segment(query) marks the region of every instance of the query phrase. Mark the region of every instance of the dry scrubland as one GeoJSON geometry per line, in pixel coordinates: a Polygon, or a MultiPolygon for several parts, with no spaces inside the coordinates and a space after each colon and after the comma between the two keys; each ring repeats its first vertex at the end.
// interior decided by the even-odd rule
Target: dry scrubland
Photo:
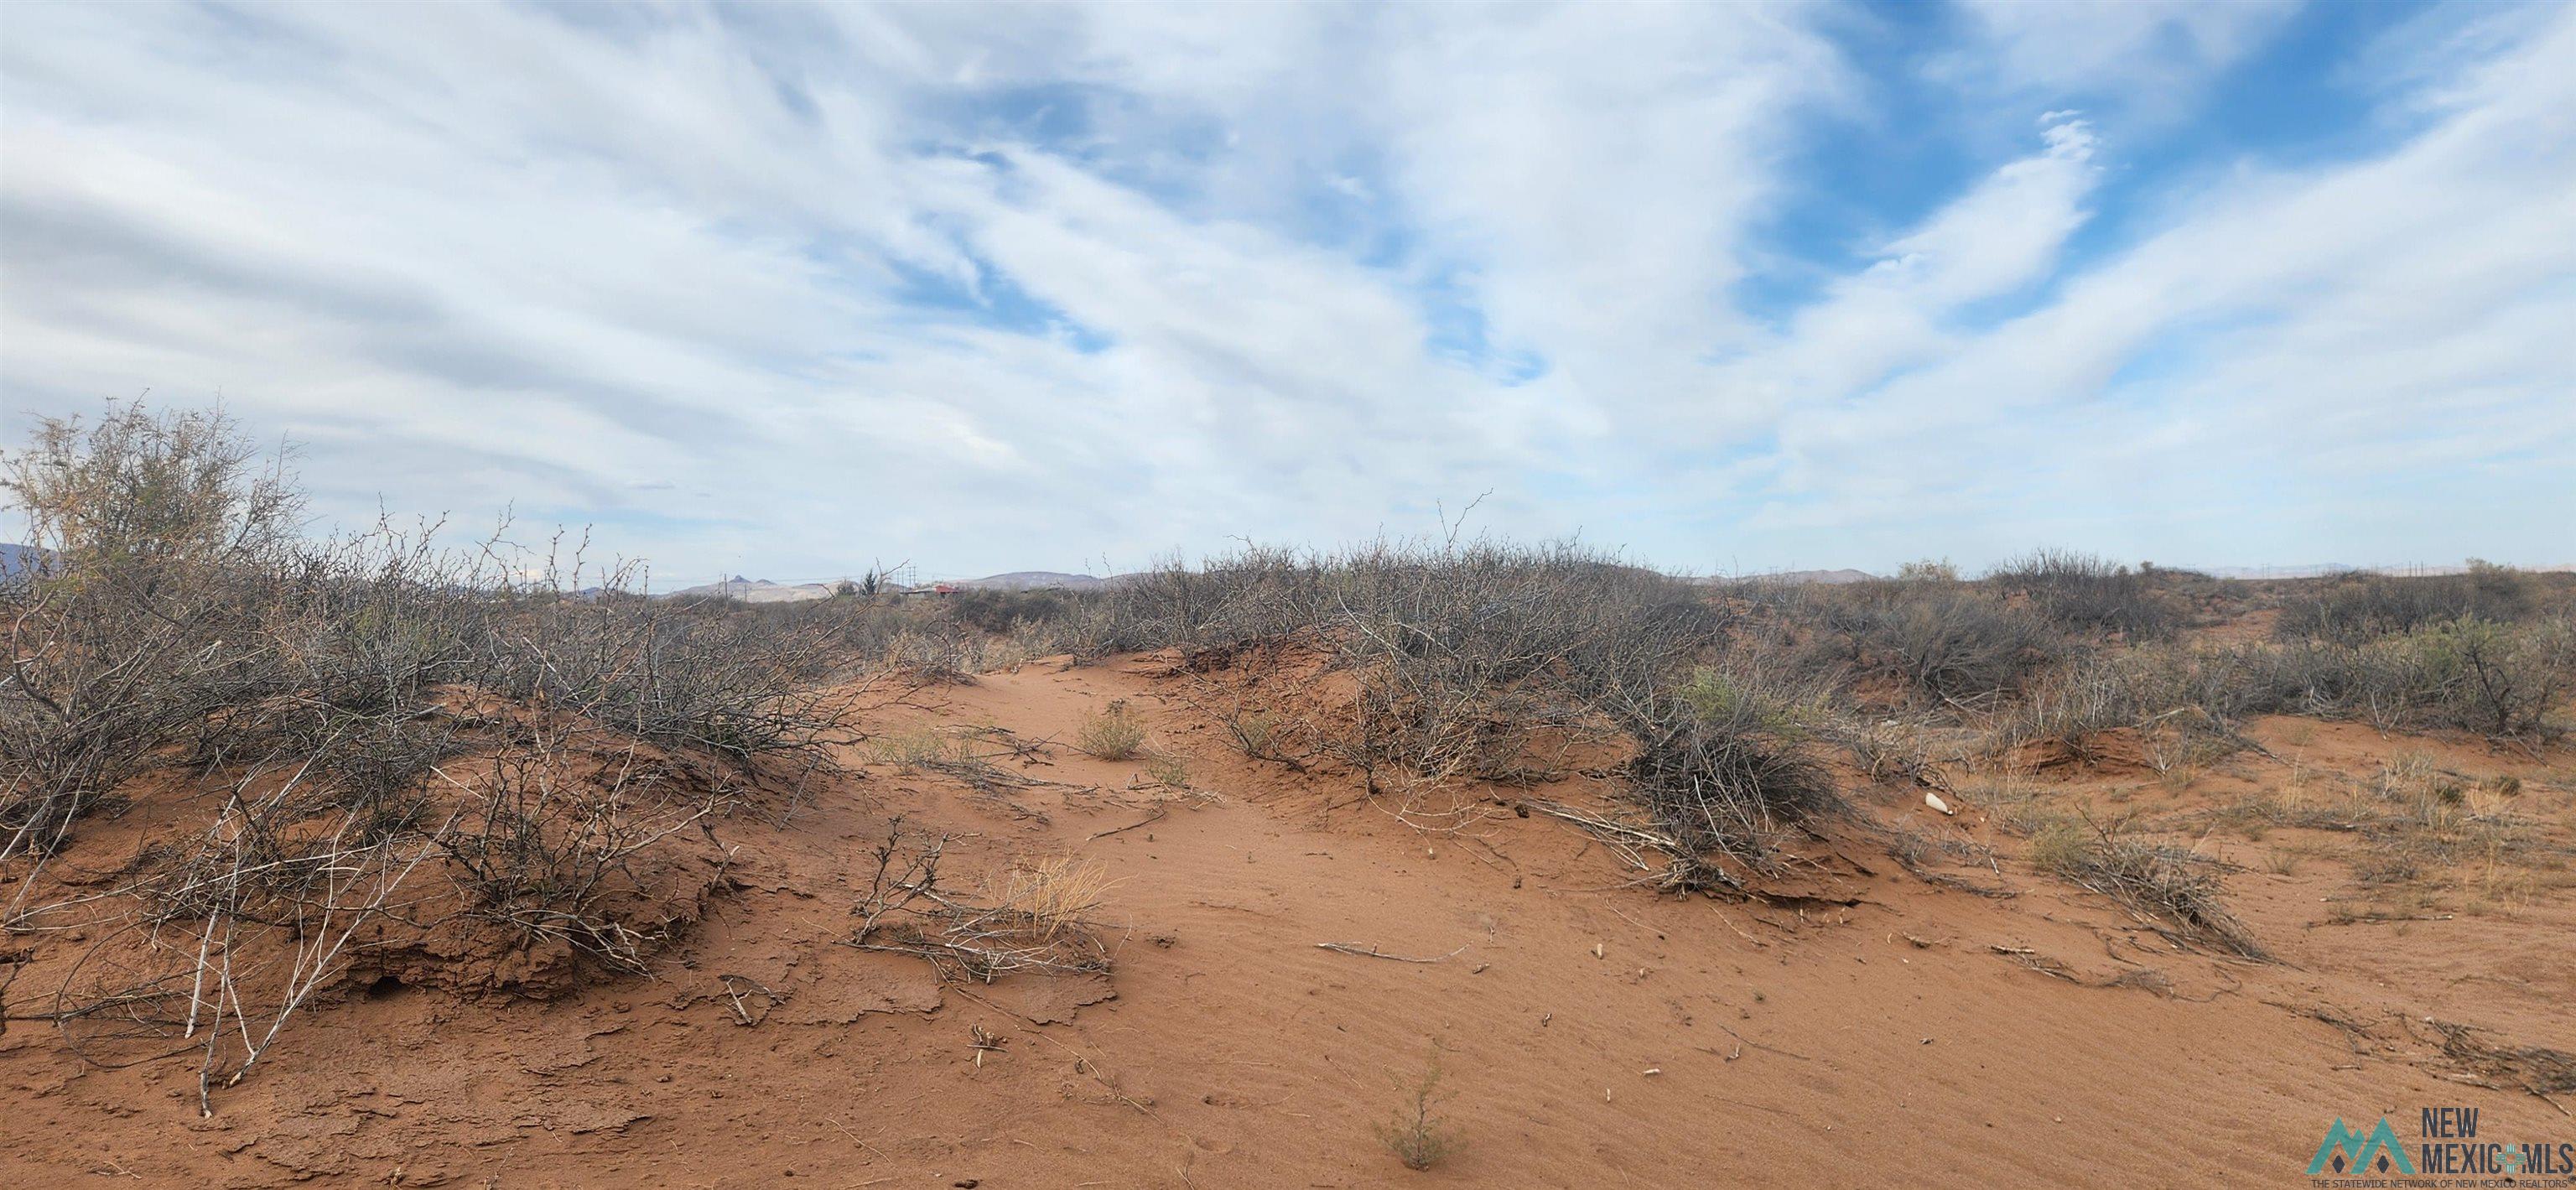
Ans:
{"type": "Polygon", "coordinates": [[[1935,563],[1849,586],[1687,585],[1573,544],[1377,543],[1326,557],[1256,550],[1101,590],[751,605],[641,599],[629,574],[584,570],[577,543],[448,545],[424,528],[306,541],[294,486],[210,415],[125,413],[50,429],[8,471],[51,562],[0,587],[13,666],[0,691],[0,1154],[13,1182],[522,1184],[821,1185],[1670,1185],[1935,1174],[1999,1185],[2298,1177],[2328,1120],[2473,1103],[2535,1140],[2576,1131],[2570,956],[2576,583],[2481,566],[2462,576],[2241,582],[2044,551],[1971,581],[1935,563]]]}

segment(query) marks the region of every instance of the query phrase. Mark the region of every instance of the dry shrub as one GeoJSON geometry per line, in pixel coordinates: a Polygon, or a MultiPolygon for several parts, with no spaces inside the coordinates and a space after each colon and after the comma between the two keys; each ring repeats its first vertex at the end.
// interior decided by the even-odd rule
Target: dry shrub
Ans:
{"type": "Polygon", "coordinates": [[[1643,837],[1676,856],[1675,878],[1689,884],[1720,879],[1712,857],[1757,862],[1783,827],[1831,800],[1824,780],[1792,740],[1755,718],[1700,713],[1681,689],[1695,668],[1727,654],[1735,613],[1680,582],[1565,542],[1531,547],[1451,539],[1424,543],[1376,543],[1331,556],[1256,549],[1197,568],[1168,564],[1088,599],[1095,642],[1126,648],[1180,646],[1195,669],[1269,657],[1275,673],[1279,642],[1299,641],[1325,649],[1353,691],[1341,724],[1288,718],[1232,700],[1233,712],[1215,711],[1239,750],[1301,767],[1318,754],[1364,773],[1371,790],[1415,799],[1459,779],[1535,784],[1562,777],[1568,748],[1621,735],[1637,750],[1628,771],[1635,796],[1656,823],[1643,837]]]}
{"type": "Polygon", "coordinates": [[[2170,638],[2180,627],[2181,615],[2148,574],[2088,553],[2042,548],[1996,567],[1986,575],[1986,583],[2008,594],[2025,597],[2033,608],[2061,629],[2081,634],[2117,635],[2133,643],[2170,638]]]}
{"type": "Polygon", "coordinates": [[[2355,646],[2299,642],[2253,657],[2239,701],[2249,709],[2362,719],[2384,728],[2449,728],[2498,737],[2550,737],[2565,731],[2554,717],[2576,691],[2576,620],[2556,616],[2518,624],[2466,617],[2429,624],[2355,646]]]}
{"type": "Polygon", "coordinates": [[[580,728],[566,730],[539,721],[470,770],[474,794],[452,828],[432,838],[464,896],[458,912],[519,938],[521,947],[551,943],[611,970],[641,973],[648,955],[668,938],[671,921],[641,918],[639,878],[631,867],[637,857],[676,836],[704,828],[733,809],[735,797],[706,786],[630,739],[580,728]]]}
{"type": "Polygon", "coordinates": [[[1060,859],[1027,862],[1012,868],[990,896],[958,896],[940,885],[940,867],[951,836],[910,833],[898,817],[873,852],[876,865],[869,889],[852,908],[863,921],[848,944],[867,950],[910,955],[928,961],[943,979],[989,983],[1011,973],[1101,974],[1112,969],[1113,955],[1088,917],[1103,901],[1113,882],[1087,861],[1060,859]]]}
{"type": "Polygon", "coordinates": [[[1838,666],[1860,675],[1878,675],[1898,680],[1921,697],[1936,704],[1979,705],[2021,694],[2062,655],[2065,646],[2040,618],[1972,588],[1940,583],[1863,583],[1811,598],[1814,636],[1805,651],[1807,666],[1819,671],[1838,666]]]}
{"type": "Polygon", "coordinates": [[[562,947],[607,968],[634,970],[668,920],[618,900],[639,857],[706,829],[743,785],[793,781],[825,763],[853,708],[817,688],[843,661],[825,620],[755,621],[730,609],[641,599],[631,568],[594,574],[562,539],[533,557],[495,537],[465,550],[436,546],[437,526],[373,528],[318,542],[298,536],[300,496],[280,461],[263,462],[219,412],[159,412],[114,406],[94,424],[47,419],[5,473],[45,562],[0,582],[10,632],[7,681],[0,683],[0,868],[13,892],[0,918],[12,930],[79,923],[101,939],[71,964],[49,1015],[70,1037],[112,1020],[136,1038],[180,1038],[200,1057],[204,1095],[251,1068],[298,1008],[369,966],[432,954],[484,965],[538,947],[562,947]],[[48,879],[56,856],[77,845],[84,817],[151,777],[161,804],[181,811],[107,889],[65,890],[48,879]],[[647,742],[705,758],[680,768],[647,742]]]}
{"type": "Polygon", "coordinates": [[[2467,574],[2407,577],[2354,572],[2300,586],[2283,599],[2274,631],[2283,640],[2318,641],[2355,648],[2382,637],[2405,633],[2424,626],[2473,616],[2490,621],[2517,621],[2539,612],[2543,604],[2539,580],[2520,571],[2472,559],[2467,574]]]}
{"type": "Polygon", "coordinates": [[[1777,839],[1788,827],[1839,805],[1827,773],[1808,756],[1809,723],[1819,710],[1814,690],[1761,670],[1704,668],[1667,696],[1623,707],[1623,720],[1637,748],[1624,767],[1633,796],[1647,809],[1672,860],[1663,882],[1674,888],[1742,887],[1717,861],[1725,860],[1769,872],[1777,839]]]}
{"type": "Polygon", "coordinates": [[[887,667],[933,681],[961,685],[975,685],[976,675],[992,667],[988,655],[990,642],[980,634],[943,627],[930,630],[900,629],[885,643],[884,660],[887,667]]]}
{"type": "Polygon", "coordinates": [[[1255,759],[1278,759],[1277,746],[1281,735],[1278,716],[1274,712],[1238,709],[1234,713],[1222,717],[1220,725],[1235,748],[1247,757],[1255,759]]]}
{"type": "Polygon", "coordinates": [[[1552,775],[1550,757],[1532,755],[1533,745],[1580,728],[1608,690],[1650,685],[1687,666],[1723,633],[1723,616],[1676,581],[1567,543],[1527,546],[1450,540],[1423,543],[1379,541],[1331,556],[1253,549],[1197,567],[1168,563],[1090,597],[1086,625],[1089,651],[1177,646],[1194,653],[1239,650],[1267,640],[1306,639],[1332,651],[1338,666],[1358,678],[1352,716],[1319,744],[1354,766],[1410,786],[1457,777],[1526,780],[1552,775]]]}
{"type": "Polygon", "coordinates": [[[2247,958],[2262,959],[2268,957],[2246,928],[2225,909],[2219,897],[2224,888],[2204,858],[2182,849],[2144,842],[2128,834],[2123,824],[2102,827],[2087,816],[2082,827],[2061,821],[2044,826],[2033,838],[2028,855],[2034,866],[2128,908],[2159,933],[2179,945],[2210,947],[2247,958]]]}

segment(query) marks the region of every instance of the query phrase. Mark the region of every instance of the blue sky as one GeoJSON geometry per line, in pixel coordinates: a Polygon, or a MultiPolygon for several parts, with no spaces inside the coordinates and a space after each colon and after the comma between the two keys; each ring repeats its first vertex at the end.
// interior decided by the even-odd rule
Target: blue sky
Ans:
{"type": "Polygon", "coordinates": [[[811,579],[907,558],[928,574],[1131,568],[1164,553],[1419,533],[1484,492],[1475,527],[1522,537],[1574,534],[1675,570],[1870,567],[1945,555],[1972,567],[2045,543],[2176,565],[2576,560],[2576,25],[2571,5],[1976,3],[1377,6],[7,5],[0,25],[0,434],[113,397],[225,402],[253,432],[294,439],[323,514],[347,521],[390,509],[581,524],[673,586],[728,572],[811,579]]]}

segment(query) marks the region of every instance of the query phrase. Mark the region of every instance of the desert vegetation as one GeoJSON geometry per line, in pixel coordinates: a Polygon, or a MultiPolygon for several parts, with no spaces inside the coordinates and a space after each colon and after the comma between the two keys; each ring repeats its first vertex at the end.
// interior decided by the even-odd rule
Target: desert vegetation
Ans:
{"type": "MultiPolygon", "coordinates": [[[[1849,585],[1681,580],[1575,542],[1525,544],[1444,534],[1312,553],[1263,548],[1157,567],[1096,589],[908,596],[883,572],[804,604],[653,598],[638,568],[595,562],[578,536],[519,543],[510,525],[457,545],[442,524],[393,522],[314,539],[287,458],[261,454],[218,413],[122,407],[90,422],[49,421],[5,470],[39,560],[0,582],[10,634],[0,713],[0,1003],[10,1021],[45,1023],[93,1067],[191,1061],[204,1114],[318,1007],[392,986],[533,999],[643,977],[729,888],[741,838],[795,827],[814,789],[878,775],[948,785],[993,805],[1040,786],[1151,812],[1076,843],[1123,835],[1215,798],[1209,772],[1345,788],[1438,848],[1496,816],[1532,817],[1619,858],[1619,888],[1756,906],[1873,846],[1934,884],[2003,898],[2011,889],[1932,869],[2003,871],[2007,858],[2185,951],[2259,964],[2274,950],[2227,902],[2236,864],[2210,840],[2304,831],[2353,839],[2350,920],[2418,919],[2438,888],[2477,911],[2508,912],[2561,879],[2569,849],[2511,778],[2455,773],[2415,758],[2313,791],[2268,784],[2213,805],[2148,812],[2126,800],[2249,760],[2291,768],[2258,729],[2283,716],[2506,756],[2561,756],[2576,679],[2576,583],[2479,563],[2457,575],[2247,583],[2045,549],[1969,578],[1944,561],[1849,585]],[[1051,672],[1112,662],[1155,676],[1153,709],[1130,693],[1091,698],[1052,736],[940,719],[941,700],[1043,659],[1051,672]],[[1987,814],[1995,834],[1888,826],[1889,806],[1987,814]],[[2052,794],[2050,773],[2137,772],[2133,783],[2052,794]],[[1116,784],[1032,775],[1057,761],[1118,768],[1116,784]]],[[[852,855],[851,923],[834,945],[917,960],[951,984],[1112,974],[1129,933],[1109,927],[1119,879],[1063,850],[993,851],[961,873],[958,830],[896,818],[852,855]]],[[[1456,1151],[1435,1061],[1380,1139],[1403,1165],[1427,1169],[1456,1151]]],[[[783,993],[724,974],[736,1023],[756,1026],[783,993]]],[[[2272,837],[2266,870],[2292,880],[2304,855],[2272,837]]],[[[1437,965],[1368,945],[1341,954],[1437,965]]],[[[1002,1044],[978,1032],[976,1069],[1002,1044]]]]}
{"type": "Polygon", "coordinates": [[[848,731],[851,697],[824,684],[844,653],[822,620],[758,619],[641,598],[628,570],[593,571],[560,541],[534,556],[497,534],[469,548],[442,547],[435,524],[305,540],[298,494],[280,459],[261,460],[218,413],[121,409],[91,424],[49,422],[7,474],[45,561],[8,579],[9,673],[0,688],[0,858],[10,885],[0,928],[17,937],[69,932],[92,940],[60,984],[36,996],[9,986],[12,1017],[48,1020],[100,1063],[195,1052],[201,1063],[200,1106],[249,1070],[299,1008],[359,977],[539,988],[586,968],[636,971],[704,890],[715,825],[744,812],[782,814],[848,731]],[[149,824],[130,858],[84,852],[85,835],[123,818],[149,824]]]}

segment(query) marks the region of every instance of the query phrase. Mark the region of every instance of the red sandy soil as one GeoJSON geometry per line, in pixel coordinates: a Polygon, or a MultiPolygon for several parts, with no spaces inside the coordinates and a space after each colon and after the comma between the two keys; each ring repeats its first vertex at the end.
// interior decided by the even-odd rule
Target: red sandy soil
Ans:
{"type": "MultiPolygon", "coordinates": [[[[1917,787],[1857,789],[1858,822],[1811,842],[1819,876],[1796,896],[1753,902],[1651,893],[1615,852],[1564,820],[1512,812],[1522,797],[1607,806],[1606,780],[1472,790],[1486,814],[1454,832],[1399,821],[1347,773],[1301,773],[1234,754],[1160,658],[1081,668],[1046,661],[941,690],[869,727],[987,724],[1058,744],[1019,770],[1052,783],[987,795],[860,756],[786,826],[728,822],[731,886],[647,977],[606,978],[548,1002],[371,985],[311,1014],[202,1120],[187,1059],[104,1072],[83,1067],[45,1024],[16,1023],[0,1039],[0,1186],[1179,1187],[1884,1185],[2298,1185],[2330,1121],[2388,1120],[2411,1141],[2423,1106],[2480,1107],[2483,1138],[2576,1140],[2576,1123],[2546,1099],[2464,1065],[2427,1018],[2478,1026],[2493,1044],[2576,1050],[2570,890],[2553,884],[2489,912],[2406,912],[2357,921],[2344,835],[2275,829],[2261,842],[2209,831],[2201,850],[2245,865],[2227,877],[2228,902],[2278,960],[2261,964],[2181,950],[2113,903],[2032,872],[1965,782],[1955,819],[1927,809],[1917,787]],[[1080,856],[1115,880],[1098,917],[1117,950],[1114,977],[942,987],[921,960],[845,947],[872,846],[894,814],[948,832],[960,872],[989,874],[1025,857],[1080,856]],[[1127,698],[1211,799],[1192,809],[1139,784],[1142,761],[1096,761],[1065,745],[1083,714],[1127,698]],[[1436,1046],[1459,1150],[1427,1173],[1402,1169],[1377,1137],[1436,1046]],[[2000,862],[1928,863],[1929,881],[1892,858],[1884,827],[1993,843],[2000,862]],[[725,975],[775,993],[756,1025],[736,1016],[725,975]],[[2265,870],[2263,856],[2290,839],[2318,852],[2286,875],[2265,870]],[[1318,948],[1329,941],[1437,962],[1403,962],[1318,948]],[[978,1063],[970,1026],[1002,1039],[978,1063]]],[[[2136,771],[2049,771],[2031,787],[2173,814],[2340,773],[2364,777],[2406,750],[2474,775],[2518,774],[2521,812],[2574,822],[2567,761],[2286,719],[2259,727],[2272,757],[2243,754],[2188,782],[2136,771]]]]}

